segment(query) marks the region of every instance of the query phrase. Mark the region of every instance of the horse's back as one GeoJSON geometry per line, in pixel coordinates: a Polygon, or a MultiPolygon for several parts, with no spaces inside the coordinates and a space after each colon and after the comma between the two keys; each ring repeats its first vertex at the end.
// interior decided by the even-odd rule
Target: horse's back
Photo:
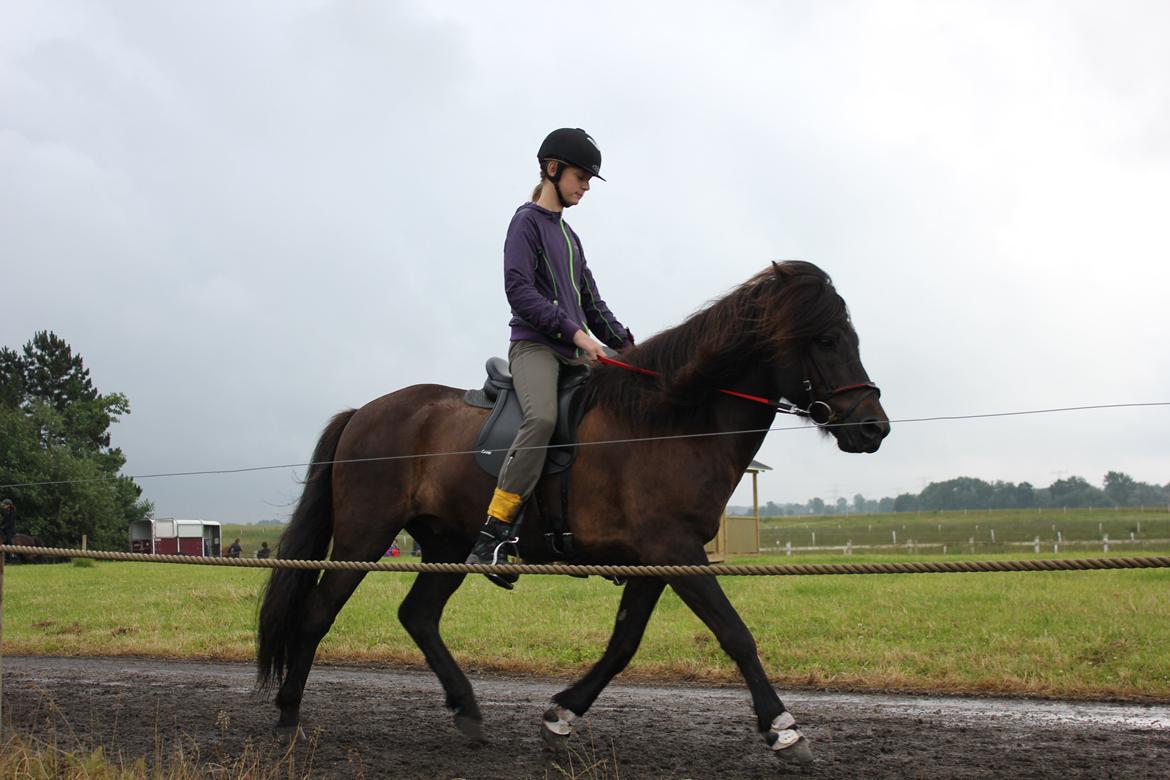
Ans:
{"type": "Polygon", "coordinates": [[[476,466],[472,452],[476,435],[489,411],[467,405],[463,400],[464,390],[436,384],[413,385],[374,399],[355,412],[343,432],[336,451],[333,478],[335,495],[342,495],[350,508],[362,507],[364,511],[389,511],[410,517],[421,515],[457,518],[460,523],[465,515],[478,516],[466,503],[485,509],[493,480],[476,466]]]}
{"type": "Polygon", "coordinates": [[[463,400],[464,390],[436,384],[419,384],[403,388],[374,399],[357,410],[347,425],[338,445],[338,458],[401,456],[471,448],[476,431],[486,417],[487,410],[468,406],[463,400]],[[420,445],[443,448],[429,450],[420,445]]]}

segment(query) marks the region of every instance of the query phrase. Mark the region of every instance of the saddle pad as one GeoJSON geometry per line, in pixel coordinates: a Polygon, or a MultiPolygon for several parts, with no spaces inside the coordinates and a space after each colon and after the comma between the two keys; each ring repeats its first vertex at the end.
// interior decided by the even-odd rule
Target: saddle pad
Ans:
{"type": "Polygon", "coordinates": [[[494,401],[488,398],[484,389],[470,389],[465,392],[463,400],[468,405],[479,408],[493,409],[495,405],[494,401]]]}

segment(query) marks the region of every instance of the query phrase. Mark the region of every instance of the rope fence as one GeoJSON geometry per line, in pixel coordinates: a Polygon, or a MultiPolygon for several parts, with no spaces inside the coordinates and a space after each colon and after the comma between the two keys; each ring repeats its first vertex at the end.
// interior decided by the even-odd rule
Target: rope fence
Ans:
{"type": "Polygon", "coordinates": [[[602,576],[626,579],[634,577],[735,576],[786,576],[1058,571],[1073,571],[1170,568],[1170,556],[997,561],[935,561],[833,564],[701,565],[624,565],[514,564],[491,566],[457,563],[338,561],[318,561],[165,555],[9,545],[0,545],[0,552],[54,558],[86,558],[104,560],[247,568],[448,573],[482,573],[493,572],[538,575],[602,576]]]}

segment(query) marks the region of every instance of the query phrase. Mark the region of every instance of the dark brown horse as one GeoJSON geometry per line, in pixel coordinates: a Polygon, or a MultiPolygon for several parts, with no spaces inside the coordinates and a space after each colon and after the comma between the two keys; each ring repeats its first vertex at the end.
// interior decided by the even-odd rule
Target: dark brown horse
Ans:
{"type": "MultiPolygon", "coordinates": [[[[13,545],[29,547],[43,547],[45,546],[40,538],[32,535],[20,533],[14,533],[12,540],[13,545]]],[[[23,554],[14,556],[19,561],[25,563],[36,563],[47,562],[49,559],[44,556],[33,554],[23,554]]]]}
{"type": "MultiPolygon", "coordinates": [[[[644,438],[636,443],[581,446],[569,477],[569,520],[581,562],[617,564],[706,564],[704,545],[717,534],[722,511],[773,422],[777,408],[718,393],[721,388],[820,408],[837,445],[846,452],[875,452],[889,431],[888,420],[859,359],[858,341],[843,300],[819,267],[803,262],[777,263],[682,323],[623,353],[623,361],[661,374],[658,380],[607,365],[593,371],[589,380],[590,406],[577,431],[580,444],[644,438]]],[[[300,501],[279,544],[278,558],[319,559],[330,549],[334,560],[377,561],[403,527],[421,543],[425,562],[462,562],[474,542],[495,482],[467,455],[408,459],[400,456],[469,451],[488,411],[464,404],[462,389],[417,384],[335,416],[319,440],[300,501]]],[[[555,696],[540,728],[549,744],[560,745],[613,677],[631,661],[664,586],[670,585],[712,632],[742,672],[752,696],[759,731],[777,755],[802,762],[811,760],[810,749],[767,679],[751,635],[713,576],[631,579],[625,586],[614,631],[603,656],[581,680],[555,696]]],[[[278,684],[279,732],[299,734],[299,707],[317,646],[365,574],[361,572],[273,570],[258,618],[259,687],[278,684]]],[[[481,714],[471,686],[439,635],[439,621],[447,601],[463,582],[465,574],[421,573],[399,607],[399,618],[442,683],[458,729],[471,738],[482,739],[481,714]]],[[[520,553],[527,562],[547,560],[537,517],[523,529],[520,553]]]]}

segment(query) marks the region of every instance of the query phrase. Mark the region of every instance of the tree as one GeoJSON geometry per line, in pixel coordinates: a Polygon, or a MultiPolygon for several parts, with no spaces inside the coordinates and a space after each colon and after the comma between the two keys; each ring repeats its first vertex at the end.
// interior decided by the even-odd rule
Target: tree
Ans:
{"type": "Polygon", "coordinates": [[[84,533],[99,547],[124,547],[128,523],[148,515],[153,506],[141,498],[141,488],[127,477],[118,475],[126,460],[119,449],[110,447],[109,426],[130,409],[122,394],[101,395],[94,387],[80,355],[75,355],[67,343],[52,332],[42,331],[23,347],[22,354],[4,347],[0,352],[0,484],[27,484],[8,493],[18,504],[25,529],[53,545],[74,545],[84,533]]]}
{"type": "Polygon", "coordinates": [[[1147,483],[1137,482],[1134,493],[1131,499],[1132,505],[1137,504],[1147,506],[1166,504],[1170,504],[1170,485],[1163,486],[1155,485],[1151,485],[1147,483]]]}
{"type": "Polygon", "coordinates": [[[67,343],[50,331],[39,331],[23,348],[23,356],[16,364],[22,371],[23,404],[27,410],[30,405],[43,403],[61,415],[60,424],[41,431],[42,438],[52,436],[54,443],[64,444],[78,451],[98,451],[110,445],[109,427],[122,415],[129,413],[128,400],[121,394],[101,395],[94,387],[80,355],[75,355],[67,343]]]}
{"type": "Polygon", "coordinates": [[[13,408],[19,407],[24,398],[24,370],[22,361],[19,353],[6,347],[0,347],[0,405],[13,408]]]}
{"type": "Polygon", "coordinates": [[[1084,478],[1077,476],[1072,476],[1066,479],[1057,480],[1048,489],[1051,506],[1078,507],[1106,506],[1112,503],[1111,499],[1101,490],[1088,483],[1084,478]]]}
{"type": "Polygon", "coordinates": [[[1011,506],[1015,508],[1030,508],[1036,506],[1036,492],[1033,486],[1029,482],[1025,481],[1018,484],[1015,489],[1015,495],[1014,502],[1011,506]]]}
{"type": "Polygon", "coordinates": [[[918,496],[910,493],[904,493],[899,495],[894,499],[893,508],[895,512],[903,512],[916,511],[918,508],[918,496]]]}
{"type": "Polygon", "coordinates": [[[959,477],[945,482],[929,484],[918,497],[918,504],[921,509],[929,510],[972,508],[989,508],[994,489],[992,485],[982,480],[968,477],[959,477]]]}
{"type": "Polygon", "coordinates": [[[1117,504],[1123,506],[1130,505],[1138,486],[1137,481],[1127,474],[1115,471],[1109,471],[1104,478],[1104,492],[1117,504]]]}
{"type": "MultiPolygon", "coordinates": [[[[900,512],[975,509],[1073,507],[1123,505],[1134,506],[1139,505],[1152,506],[1170,504],[1170,485],[1146,484],[1120,472],[1109,471],[1104,478],[1104,491],[1075,476],[1054,482],[1050,487],[1038,489],[1026,481],[1016,484],[999,480],[990,483],[976,478],[960,477],[927,485],[920,494],[903,493],[896,497],[884,497],[879,500],[868,500],[860,493],[854,495],[851,505],[856,512],[900,512]]],[[[769,516],[806,514],[847,513],[849,505],[844,498],[839,498],[829,508],[821,498],[814,498],[803,504],[790,503],[779,506],[771,502],[767,502],[765,514],[769,516]]]]}

